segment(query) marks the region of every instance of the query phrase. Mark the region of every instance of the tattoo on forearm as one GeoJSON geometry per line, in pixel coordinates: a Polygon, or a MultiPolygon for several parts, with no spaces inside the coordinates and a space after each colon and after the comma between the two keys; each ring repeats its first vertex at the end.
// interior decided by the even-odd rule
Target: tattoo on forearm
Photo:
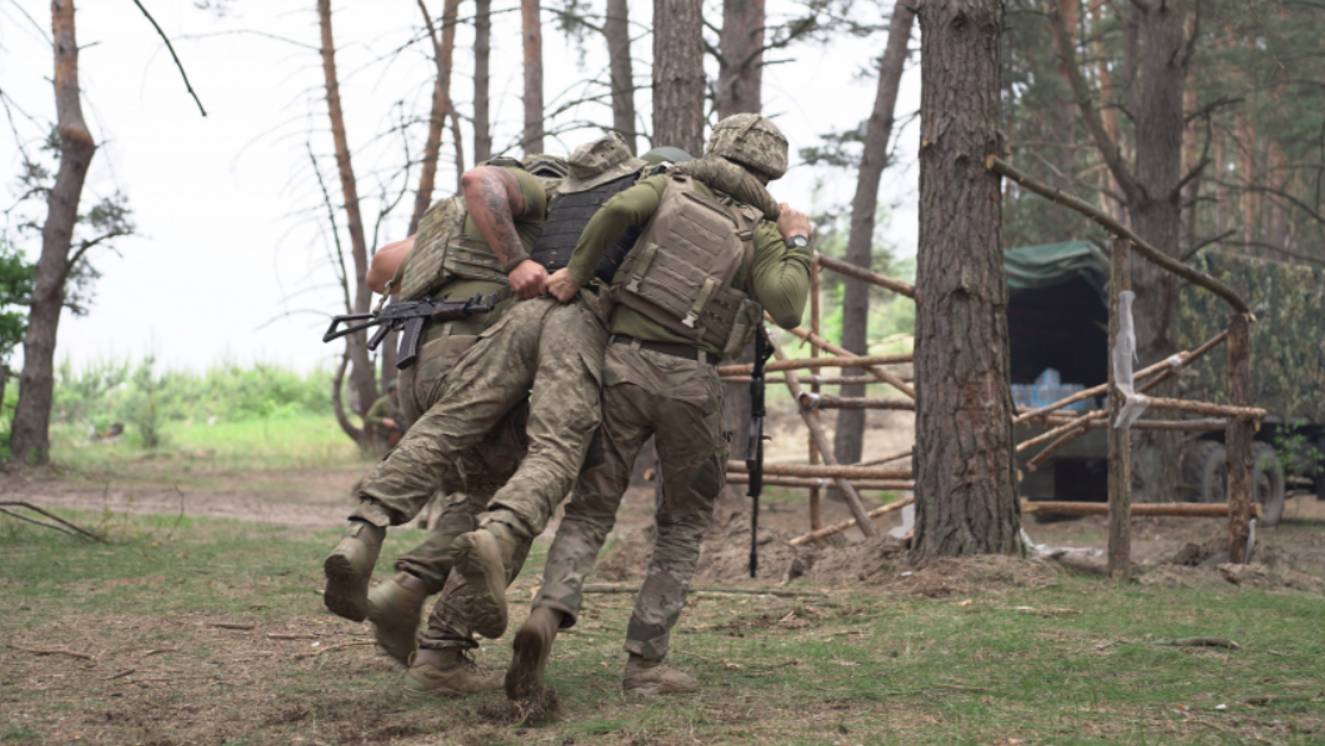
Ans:
{"type": "Polygon", "coordinates": [[[479,230],[500,262],[505,266],[514,258],[524,253],[519,235],[515,228],[513,214],[508,193],[500,179],[488,177],[480,180],[476,185],[476,194],[465,194],[472,215],[479,230]]]}

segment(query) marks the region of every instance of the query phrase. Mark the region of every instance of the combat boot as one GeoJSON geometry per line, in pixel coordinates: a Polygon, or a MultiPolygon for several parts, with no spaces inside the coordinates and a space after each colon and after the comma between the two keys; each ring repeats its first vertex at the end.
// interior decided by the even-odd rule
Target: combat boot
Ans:
{"type": "Polygon", "coordinates": [[[324,562],[324,572],[326,579],[324,602],[327,608],[336,615],[357,622],[364,621],[368,612],[368,587],[385,535],[385,529],[362,521],[353,520],[346,534],[324,562]]]}
{"type": "Polygon", "coordinates": [[[368,597],[368,619],[372,624],[376,641],[387,654],[402,665],[408,666],[410,657],[415,651],[417,633],[423,606],[428,594],[426,586],[421,579],[406,572],[399,572],[392,579],[374,586],[368,597]]]}
{"type": "Polygon", "coordinates": [[[651,661],[630,653],[624,672],[622,686],[626,694],[647,697],[670,694],[690,693],[698,691],[700,687],[698,680],[689,674],[674,668],[661,661],[651,661]]]}
{"type": "Polygon", "coordinates": [[[514,655],[505,679],[505,692],[511,700],[529,700],[544,689],[544,672],[554,639],[561,626],[562,613],[547,607],[536,607],[531,613],[528,619],[517,632],[514,639],[514,655]]]}
{"type": "Polygon", "coordinates": [[[498,522],[492,522],[482,528],[459,536],[454,543],[454,568],[465,580],[464,607],[469,623],[477,633],[490,639],[499,639],[504,633],[509,619],[505,594],[508,572],[518,541],[508,526],[498,522]]]}
{"type": "Polygon", "coordinates": [[[439,650],[426,649],[418,651],[406,674],[404,686],[407,693],[417,696],[457,697],[498,688],[501,682],[500,672],[483,670],[462,648],[447,648],[439,650]]]}

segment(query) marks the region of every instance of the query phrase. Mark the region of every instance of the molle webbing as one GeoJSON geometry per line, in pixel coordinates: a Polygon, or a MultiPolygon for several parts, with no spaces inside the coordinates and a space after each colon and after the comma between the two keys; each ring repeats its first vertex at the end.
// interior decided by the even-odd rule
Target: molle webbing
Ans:
{"type": "Polygon", "coordinates": [[[462,232],[465,219],[465,212],[462,198],[455,196],[437,201],[424,214],[416,233],[414,246],[391,282],[401,300],[417,300],[426,297],[450,279],[446,265],[448,257],[448,247],[462,232]]]}
{"type": "MultiPolygon", "coordinates": [[[[552,271],[566,267],[585,226],[593,215],[609,198],[635,184],[639,173],[631,173],[587,190],[576,192],[558,194],[550,205],[548,216],[530,253],[530,257],[552,271]]],[[[608,249],[595,272],[597,276],[606,281],[610,279],[632,245],[634,236],[628,233],[626,237],[608,249]]]]}

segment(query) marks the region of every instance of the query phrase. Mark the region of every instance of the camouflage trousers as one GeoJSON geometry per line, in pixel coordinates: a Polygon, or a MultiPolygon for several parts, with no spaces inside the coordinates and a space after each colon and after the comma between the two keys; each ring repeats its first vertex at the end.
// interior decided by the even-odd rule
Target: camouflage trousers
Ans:
{"type": "MultiPolygon", "coordinates": [[[[446,513],[459,511],[475,514],[485,507],[496,492],[513,474],[526,449],[524,432],[528,409],[524,402],[519,402],[482,435],[476,445],[465,450],[442,468],[428,490],[421,492],[398,492],[387,489],[366,489],[373,479],[371,475],[358,483],[353,490],[361,502],[349,518],[384,527],[404,524],[416,517],[436,494],[443,498],[443,515],[438,519],[439,526],[447,523],[446,513]]],[[[401,415],[407,427],[436,405],[445,396],[447,375],[479,340],[478,334],[464,320],[431,326],[424,333],[417,364],[400,372],[398,384],[401,415]]],[[[389,452],[375,469],[374,475],[390,457],[389,452]]],[[[442,588],[439,581],[433,593],[442,588]]]]}
{"type": "Polygon", "coordinates": [[[716,501],[724,485],[726,449],[721,428],[721,386],[714,366],[696,359],[687,359],[639,348],[638,343],[612,343],[608,348],[604,364],[603,419],[595,449],[579,478],[548,556],[542,585],[533,605],[558,609],[566,615],[565,627],[573,625],[582,603],[582,587],[611,528],[631,474],[632,465],[645,440],[655,435],[662,478],[662,500],[656,511],[656,544],[627,629],[625,650],[649,660],[662,660],[668,652],[669,634],[684,608],[687,584],[695,571],[703,533],[710,523],[716,501]]]}

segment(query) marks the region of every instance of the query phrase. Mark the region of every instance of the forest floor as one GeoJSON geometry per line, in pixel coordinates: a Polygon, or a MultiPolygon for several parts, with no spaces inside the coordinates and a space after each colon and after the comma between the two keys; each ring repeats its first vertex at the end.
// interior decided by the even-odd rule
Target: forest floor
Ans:
{"type": "MultiPolygon", "coordinates": [[[[465,700],[413,700],[399,694],[400,670],[373,649],[369,628],[335,618],[322,609],[320,561],[337,536],[351,486],[366,464],[215,464],[200,454],[169,455],[0,477],[0,500],[29,500],[107,534],[110,544],[92,544],[0,517],[0,742],[60,743],[557,744],[808,743],[1322,742],[1325,727],[1325,504],[1305,496],[1292,498],[1282,525],[1261,531],[1256,564],[1240,569],[1221,565],[1217,550],[1225,528],[1220,520],[1145,519],[1134,522],[1138,579],[1121,585],[1041,559],[983,558],[912,567],[895,541],[864,542],[854,530],[814,548],[792,548],[785,540],[807,528],[803,493],[770,491],[765,511],[760,580],[744,578],[748,523],[740,503],[723,510],[705,549],[695,586],[741,593],[695,592],[674,635],[673,661],[702,678],[703,693],[665,701],[636,703],[620,694],[621,642],[632,599],[628,593],[591,594],[580,624],[559,638],[549,676],[561,699],[557,717],[540,725],[505,720],[498,691],[465,700]]],[[[633,488],[594,579],[628,586],[639,581],[647,555],[652,493],[633,488]]],[[[1105,539],[1102,519],[1025,526],[1036,544],[1098,549],[1105,539]]],[[[551,529],[510,591],[514,626],[522,620],[538,580],[551,529]]],[[[423,538],[418,528],[393,530],[382,556],[387,561],[423,538]]],[[[482,648],[480,663],[501,669],[509,659],[508,639],[482,648]]],[[[782,433],[770,452],[794,461],[798,437],[782,433]]],[[[848,516],[841,504],[825,501],[826,521],[848,516]]]]}

